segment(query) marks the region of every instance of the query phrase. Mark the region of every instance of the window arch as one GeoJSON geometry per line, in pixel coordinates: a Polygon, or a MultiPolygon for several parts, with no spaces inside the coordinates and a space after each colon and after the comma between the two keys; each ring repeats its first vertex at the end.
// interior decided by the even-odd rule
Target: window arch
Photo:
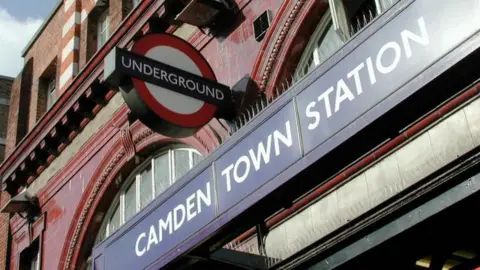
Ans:
{"type": "Polygon", "coordinates": [[[95,245],[102,241],[112,234],[155,198],[161,194],[199,162],[202,158],[201,154],[195,149],[183,146],[170,147],[172,148],[163,149],[147,159],[139,166],[133,172],[122,185],[118,193],[112,202],[104,217],[95,241],[95,245]]]}
{"type": "MultiPolygon", "coordinates": [[[[105,214],[103,218],[97,234],[94,239],[93,247],[95,246],[110,236],[142,209],[171,186],[174,182],[180,178],[204,158],[196,149],[183,145],[172,145],[162,149],[143,161],[124,181],[105,214]]],[[[90,249],[85,257],[80,269],[92,270],[92,256],[90,249]]]]}
{"type": "Polygon", "coordinates": [[[311,37],[301,57],[294,74],[293,82],[298,81],[329,58],[345,44],[350,39],[374,19],[379,14],[384,12],[399,0],[366,0],[362,1],[354,0],[329,0],[329,7],[322,17],[317,27],[311,37]]]}

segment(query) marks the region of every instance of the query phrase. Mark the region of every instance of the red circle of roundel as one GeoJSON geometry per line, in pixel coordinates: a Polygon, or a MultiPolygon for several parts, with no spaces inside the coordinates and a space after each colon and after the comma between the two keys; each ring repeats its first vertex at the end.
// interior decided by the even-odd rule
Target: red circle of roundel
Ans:
{"type": "MultiPolygon", "coordinates": [[[[151,93],[144,81],[132,77],[133,84],[145,103],[152,111],[163,119],[173,124],[185,127],[193,128],[202,126],[209,122],[214,116],[217,108],[214,105],[204,102],[203,106],[196,112],[191,114],[180,114],[170,110],[158,102],[151,93]]],[[[145,36],[136,42],[132,49],[133,52],[141,55],[145,55],[153,48],[159,46],[167,46],[179,50],[185,54],[193,61],[200,71],[203,77],[213,80],[216,80],[214,73],[210,66],[203,56],[192,46],[187,42],[175,36],[166,34],[150,34],[145,36]]]]}

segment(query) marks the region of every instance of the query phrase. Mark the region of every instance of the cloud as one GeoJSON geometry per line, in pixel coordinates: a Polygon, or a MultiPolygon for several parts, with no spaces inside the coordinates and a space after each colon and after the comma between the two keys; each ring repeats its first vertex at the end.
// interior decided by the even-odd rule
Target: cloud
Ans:
{"type": "Polygon", "coordinates": [[[28,18],[25,20],[19,20],[8,13],[9,12],[0,6],[0,75],[3,75],[12,77],[16,77],[23,67],[24,60],[21,55],[23,50],[42,23],[42,19],[28,18]]]}

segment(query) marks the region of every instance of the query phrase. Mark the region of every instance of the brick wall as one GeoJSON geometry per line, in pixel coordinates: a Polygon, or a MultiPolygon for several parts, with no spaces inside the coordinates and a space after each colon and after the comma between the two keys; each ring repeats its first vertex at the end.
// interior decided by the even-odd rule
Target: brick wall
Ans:
{"type": "MultiPolygon", "coordinates": [[[[25,134],[25,127],[32,127],[42,115],[42,101],[41,82],[40,78],[50,64],[56,61],[57,82],[59,81],[63,46],[62,31],[65,15],[64,8],[60,7],[46,28],[26,55],[26,68],[13,83],[8,134],[7,152],[10,153],[25,134]],[[27,103],[32,110],[19,111],[20,105],[27,103]],[[30,102],[29,90],[33,101],[30,102]]],[[[221,39],[209,38],[202,47],[202,53],[208,60],[214,70],[220,82],[231,85],[235,83],[245,74],[250,72],[260,49],[261,43],[255,41],[252,31],[252,21],[268,7],[272,9],[275,13],[281,2],[277,0],[254,0],[243,9],[246,19],[244,23],[240,23],[230,35],[221,39]]],[[[98,154],[94,156],[71,177],[65,186],[60,186],[43,210],[47,212],[47,218],[42,263],[45,269],[58,269],[60,257],[68,229],[72,226],[72,216],[76,209],[85,187],[91,180],[92,175],[111,146],[107,144],[98,154]]],[[[69,154],[68,158],[58,158],[30,185],[29,189],[37,191],[48,186],[52,178],[63,170],[72,166],[73,161],[84,144],[94,133],[107,128],[101,124],[111,118],[108,113],[115,111],[110,106],[121,106],[114,101],[124,101],[118,96],[111,101],[82,132],[63,154],[69,154]],[[94,126],[93,122],[97,120],[100,124],[94,126]],[[72,146],[76,151],[71,151],[72,146]]],[[[83,68],[97,49],[95,36],[91,32],[96,31],[94,3],[102,1],[82,0],[81,9],[79,64],[79,69],[83,68]]],[[[112,34],[131,9],[131,0],[110,0],[109,10],[110,16],[110,31],[112,34]]],[[[0,216],[0,246],[4,235],[8,237],[8,227],[2,232],[2,220],[9,218],[0,216]]],[[[0,261],[0,270],[3,270],[2,265],[0,261]]],[[[0,252],[0,260],[4,257],[0,252]]]]}
{"type": "Polygon", "coordinates": [[[96,46],[96,41],[92,38],[86,38],[88,37],[96,32],[95,23],[95,19],[90,15],[89,17],[83,20],[81,24],[80,38],[80,42],[79,65],[79,69],[82,69],[92,56],[95,52],[96,46]]]}
{"type": "MultiPolygon", "coordinates": [[[[7,133],[8,115],[9,105],[4,103],[9,101],[10,97],[10,93],[13,82],[13,78],[0,78],[0,100],[1,98],[0,107],[0,138],[5,139],[7,133]]],[[[0,270],[6,269],[7,265],[6,260],[8,256],[9,242],[9,214],[0,214],[0,270]]],[[[9,199],[8,194],[0,194],[0,206],[3,206],[5,202],[9,199]]],[[[5,145],[0,144],[0,163],[4,160],[5,145]]]]}
{"type": "MultiPolygon", "coordinates": [[[[11,116],[10,124],[8,123],[10,131],[8,136],[6,150],[7,155],[13,150],[18,142],[31,130],[46,111],[47,95],[43,82],[47,72],[48,76],[55,75],[57,79],[57,95],[61,94],[59,83],[62,75],[62,51],[67,44],[64,37],[62,40],[62,31],[66,19],[62,4],[57,10],[41,33],[28,50],[25,56],[25,65],[24,69],[17,78],[13,88],[11,102],[13,105],[9,112],[11,116]],[[18,108],[29,108],[29,110],[19,110],[18,108]],[[53,72],[49,69],[55,67],[53,72]]],[[[93,1],[85,0],[77,2],[82,10],[82,22],[80,26],[79,65],[79,69],[84,66],[97,50],[96,45],[96,23],[101,7],[96,7],[93,1]]],[[[112,33],[131,10],[132,6],[132,0],[124,0],[122,1],[110,1],[108,8],[110,16],[110,32],[112,33]]]]}
{"type": "MultiPolygon", "coordinates": [[[[10,245],[9,240],[10,236],[9,223],[9,214],[0,214],[0,270],[6,270],[8,265],[7,258],[9,258],[9,247],[10,245]]],[[[5,192],[1,192],[0,195],[0,205],[3,205],[2,206],[10,199],[9,194],[5,192]]]]}
{"type": "MultiPolygon", "coordinates": [[[[8,105],[0,104],[0,138],[2,141],[0,141],[0,145],[4,145],[4,141],[6,138],[7,133],[8,115],[9,111],[9,107],[8,105]]],[[[0,158],[0,162],[2,162],[4,158],[0,158]]],[[[0,151],[2,155],[3,155],[3,151],[0,151]]]]}
{"type": "Polygon", "coordinates": [[[124,0],[120,1],[110,1],[109,11],[110,19],[110,33],[113,33],[126,16],[129,13],[133,6],[132,0],[124,0]]]}
{"type": "Polygon", "coordinates": [[[43,90],[40,86],[41,84],[41,77],[52,65],[52,63],[56,65],[56,60],[61,52],[61,35],[64,22],[63,12],[59,8],[48,24],[28,51],[25,57],[25,62],[28,62],[32,58],[34,63],[32,77],[31,98],[29,107],[30,111],[28,121],[28,131],[30,131],[37,122],[43,115],[45,112],[44,106],[39,105],[39,103],[45,102],[46,96],[38,93],[43,90]]]}
{"type": "Polygon", "coordinates": [[[17,131],[18,123],[19,103],[20,99],[21,73],[14,81],[11,88],[10,106],[9,111],[9,120],[7,126],[6,147],[5,151],[5,155],[9,155],[15,147],[17,141],[17,137],[18,129],[17,131]]]}
{"type": "Polygon", "coordinates": [[[25,64],[23,69],[13,82],[11,89],[9,115],[9,119],[7,127],[7,134],[5,155],[8,156],[13,151],[15,147],[22,139],[26,135],[28,131],[29,110],[25,110],[24,108],[29,108],[30,106],[31,93],[32,87],[34,59],[30,58],[25,64]]]}
{"type": "MultiPolygon", "coordinates": [[[[45,112],[46,95],[42,93],[41,78],[45,71],[55,63],[61,47],[61,34],[63,23],[63,14],[59,14],[58,9],[45,28],[25,54],[25,61],[23,70],[17,77],[13,83],[11,90],[8,127],[6,147],[5,155],[9,155],[15,147],[33,127],[45,112]],[[23,108],[29,108],[27,111],[23,108]]],[[[55,72],[58,78],[58,68],[55,72]]]]}
{"type": "MultiPolygon", "coordinates": [[[[5,139],[6,137],[7,132],[8,114],[9,107],[10,93],[13,81],[13,78],[0,78],[0,138],[5,139]]],[[[1,158],[0,156],[0,162],[3,161],[3,156],[4,152],[3,151],[4,147],[0,152],[2,156],[1,158]]]]}
{"type": "Polygon", "coordinates": [[[90,1],[84,0],[82,3],[82,18],[80,28],[80,42],[79,65],[79,69],[83,68],[90,58],[94,55],[97,50],[97,24],[99,16],[108,8],[110,20],[110,33],[113,33],[119,25],[132,9],[133,8],[133,4],[132,0],[115,1],[111,0],[108,7],[98,6],[93,5],[90,1]]]}
{"type": "Polygon", "coordinates": [[[13,82],[14,78],[12,78],[4,77],[0,76],[0,98],[4,98],[9,99],[10,97],[10,89],[13,82]]]}

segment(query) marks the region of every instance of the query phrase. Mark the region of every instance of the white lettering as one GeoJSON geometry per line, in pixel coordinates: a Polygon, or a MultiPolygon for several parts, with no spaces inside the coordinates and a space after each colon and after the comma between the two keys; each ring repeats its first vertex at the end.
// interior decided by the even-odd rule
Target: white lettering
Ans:
{"type": "Polygon", "coordinates": [[[337,87],[335,103],[335,112],[337,112],[340,108],[340,104],[347,99],[351,101],[355,98],[353,94],[350,90],[346,84],[343,79],[342,79],[337,82],[337,87]]]}
{"type": "Polygon", "coordinates": [[[153,74],[154,78],[159,79],[160,79],[159,72],[160,74],[160,70],[159,69],[155,67],[153,71],[153,74]]]}
{"type": "Polygon", "coordinates": [[[401,49],[397,42],[389,42],[385,44],[384,44],[377,55],[376,62],[376,66],[378,71],[384,74],[387,74],[394,70],[398,64],[400,60],[401,56],[401,49]],[[394,60],[393,61],[389,66],[385,67],[382,62],[382,57],[388,48],[394,50],[395,56],[394,60]]]}
{"type": "Polygon", "coordinates": [[[202,212],[202,207],[211,207],[212,204],[211,185],[208,180],[204,190],[200,189],[197,190],[188,196],[183,203],[178,204],[174,209],[169,211],[166,217],[158,220],[158,230],[156,230],[155,225],[150,225],[148,232],[144,232],[143,232],[137,237],[135,245],[135,252],[138,257],[142,256],[153,247],[161,243],[165,232],[168,232],[168,235],[172,235],[172,233],[180,229],[183,224],[193,219],[202,212]],[[144,237],[149,241],[145,242],[144,237]]]}
{"type": "Polygon", "coordinates": [[[143,73],[146,75],[152,75],[153,71],[152,67],[146,64],[143,64],[143,73]]]}
{"type": "Polygon", "coordinates": [[[212,202],[211,198],[210,183],[211,182],[207,182],[206,185],[206,190],[207,194],[203,193],[202,190],[197,190],[197,212],[200,214],[202,210],[202,201],[206,206],[210,206],[212,202]]]}
{"type": "Polygon", "coordinates": [[[132,60],[133,66],[133,70],[137,69],[137,71],[142,72],[142,63],[137,63],[136,61],[132,60]]]}
{"type": "Polygon", "coordinates": [[[158,241],[154,226],[150,226],[149,235],[147,246],[147,251],[150,250],[150,247],[153,243],[154,245],[158,244],[158,241]]]}
{"type": "Polygon", "coordinates": [[[364,68],[364,63],[361,63],[361,64],[347,74],[347,77],[350,78],[354,78],[356,90],[357,94],[360,95],[363,91],[362,85],[359,73],[360,70],[364,68]]]}
{"type": "Polygon", "coordinates": [[[221,90],[217,89],[215,89],[216,98],[219,100],[223,100],[224,98],[224,94],[221,90]]]}
{"type": "Polygon", "coordinates": [[[290,123],[291,122],[287,121],[285,123],[286,132],[286,136],[285,136],[277,130],[275,130],[273,134],[275,146],[275,153],[277,157],[280,153],[280,149],[279,142],[280,141],[285,145],[288,147],[292,146],[293,142],[292,137],[290,125],[290,123]]]}
{"type": "Polygon", "coordinates": [[[330,87],[318,97],[318,101],[320,102],[320,101],[324,100],[325,107],[327,118],[331,117],[332,114],[330,101],[329,98],[329,94],[334,91],[334,87],[330,87]]]}
{"type": "Polygon", "coordinates": [[[163,231],[167,231],[168,229],[168,234],[171,235],[173,231],[172,230],[173,226],[172,225],[172,212],[170,211],[167,216],[166,221],[165,221],[162,219],[159,220],[159,230],[158,237],[160,242],[162,241],[163,237],[163,231]]]}
{"type": "Polygon", "coordinates": [[[122,56],[122,65],[126,68],[130,68],[132,64],[132,60],[129,58],[128,57],[129,62],[128,60],[128,66],[125,62],[125,58],[126,57],[122,56]]]}
{"type": "Polygon", "coordinates": [[[194,89],[195,91],[195,82],[194,82],[191,80],[186,80],[186,84],[188,89],[193,91],[194,89]]]}
{"type": "Polygon", "coordinates": [[[175,85],[176,85],[178,81],[177,80],[177,75],[172,73],[171,72],[168,76],[168,79],[170,82],[171,83],[175,85]]]}
{"type": "Polygon", "coordinates": [[[177,231],[183,224],[185,220],[185,207],[182,203],[174,208],[173,214],[174,226],[174,231],[177,231]],[[181,214],[180,217],[178,216],[179,210],[181,214]]]}
{"type": "Polygon", "coordinates": [[[178,79],[179,83],[179,85],[183,87],[184,88],[186,88],[185,83],[185,79],[184,78],[180,76],[178,79]]]}
{"type": "Polygon", "coordinates": [[[165,81],[168,81],[167,76],[168,75],[166,71],[165,70],[161,70],[161,79],[165,81]]]}
{"type": "Polygon", "coordinates": [[[375,74],[371,57],[368,57],[367,60],[366,59],[368,73],[371,85],[374,85],[376,82],[376,78],[375,74]]]}
{"type": "Polygon", "coordinates": [[[195,198],[195,193],[194,193],[187,198],[186,203],[187,221],[188,221],[195,217],[197,213],[194,210],[192,213],[192,209],[194,209],[195,205],[193,201],[195,198]]]}
{"type": "Polygon", "coordinates": [[[215,89],[213,88],[207,87],[209,86],[204,85],[204,87],[206,90],[206,95],[209,96],[214,97],[215,95],[215,89]]]}
{"type": "Polygon", "coordinates": [[[407,30],[402,31],[401,34],[403,45],[405,50],[405,54],[407,58],[410,58],[412,55],[411,45],[409,41],[410,40],[414,41],[426,47],[429,43],[429,37],[423,16],[417,20],[419,25],[420,32],[421,32],[420,36],[413,33],[407,30]]]}
{"type": "Polygon", "coordinates": [[[230,172],[234,167],[234,165],[232,164],[230,165],[221,172],[222,176],[226,176],[227,192],[231,191],[231,183],[230,172]]]}
{"type": "Polygon", "coordinates": [[[146,252],[146,248],[145,247],[141,250],[139,250],[139,243],[141,239],[146,237],[146,233],[141,233],[138,237],[136,241],[135,249],[136,253],[137,256],[140,257],[146,252]]]}
{"type": "Polygon", "coordinates": [[[200,90],[200,85],[197,81],[195,84],[196,84],[196,88],[197,92],[201,93],[199,94],[204,94],[205,92],[205,88],[204,84],[203,86],[200,90]]]}
{"type": "Polygon", "coordinates": [[[257,154],[254,153],[253,148],[249,150],[250,157],[254,166],[255,170],[257,171],[260,169],[261,159],[265,162],[263,163],[268,164],[270,159],[270,155],[271,143],[272,135],[270,134],[267,139],[267,149],[266,151],[263,142],[259,142],[258,145],[257,150],[257,154]]]}
{"type": "Polygon", "coordinates": [[[234,168],[234,180],[238,183],[242,183],[248,176],[250,169],[250,161],[247,156],[241,156],[236,162],[234,168]],[[245,163],[245,169],[243,175],[239,176],[238,171],[238,169],[240,165],[242,162],[245,163]]]}
{"type": "Polygon", "coordinates": [[[316,103],[316,102],[313,101],[309,103],[306,108],[306,116],[310,118],[314,118],[315,119],[313,123],[309,123],[308,128],[309,130],[313,130],[319,125],[320,121],[320,113],[317,111],[316,110],[312,111],[312,108],[315,107],[316,103]]]}

